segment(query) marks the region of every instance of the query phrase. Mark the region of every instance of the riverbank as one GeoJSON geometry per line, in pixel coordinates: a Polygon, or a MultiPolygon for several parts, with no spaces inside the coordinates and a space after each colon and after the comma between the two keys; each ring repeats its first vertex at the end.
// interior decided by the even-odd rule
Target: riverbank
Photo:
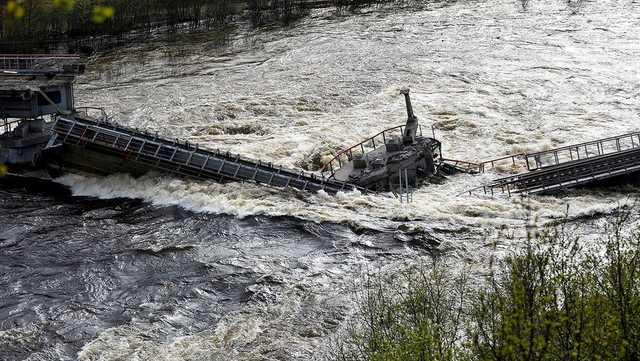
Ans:
{"type": "Polygon", "coordinates": [[[276,25],[288,25],[308,15],[312,9],[331,8],[338,12],[376,4],[399,2],[398,0],[217,0],[194,0],[182,2],[167,2],[159,0],[148,0],[139,2],[112,1],[108,5],[115,11],[112,17],[99,22],[91,14],[93,7],[98,5],[97,1],[78,3],[72,2],[72,8],[65,10],[46,2],[29,6],[19,18],[8,16],[0,20],[0,53],[61,52],[89,54],[102,49],[114,47],[141,40],[153,35],[218,30],[224,34],[232,31],[234,24],[247,23],[253,27],[276,25]]]}
{"type": "Polygon", "coordinates": [[[507,257],[488,261],[487,273],[480,282],[470,282],[466,267],[457,272],[436,257],[433,262],[409,267],[386,275],[370,274],[362,283],[361,290],[354,295],[357,302],[355,315],[336,336],[328,360],[339,361],[379,361],[426,360],[448,361],[503,360],[637,360],[640,355],[640,244],[637,209],[622,207],[598,222],[599,236],[595,238],[575,236],[575,228],[581,226],[562,222],[558,225],[542,227],[528,226],[528,237],[522,248],[511,251],[507,257]]]}
{"type": "MultiPolygon", "coordinates": [[[[443,184],[416,189],[411,206],[368,195],[347,194],[340,197],[298,195],[240,183],[221,184],[154,177],[90,177],[78,175],[58,180],[72,188],[73,197],[61,199],[28,191],[0,191],[0,246],[3,296],[0,302],[0,359],[10,361],[23,359],[101,361],[130,360],[150,361],[199,360],[244,361],[269,360],[298,361],[317,360],[321,350],[354,309],[350,292],[364,270],[396,270],[429,258],[431,251],[403,237],[406,229],[421,230],[439,240],[438,253],[457,269],[467,265],[470,283],[481,282],[486,274],[484,265],[521,245],[526,215],[543,224],[564,218],[565,212],[577,224],[611,213],[639,189],[631,187],[571,191],[562,197],[494,198],[456,195],[502,174],[475,175],[460,175],[443,184]]],[[[295,168],[322,148],[342,148],[406,120],[403,100],[397,96],[398,87],[411,85],[414,110],[422,125],[434,124],[450,158],[483,159],[514,149],[542,149],[625,133],[638,118],[638,16],[640,3],[608,1],[584,2],[580,16],[574,16],[564,0],[531,1],[527,12],[514,0],[494,0],[387,10],[378,8],[352,16],[331,16],[331,10],[316,11],[293,26],[235,33],[228,47],[219,47],[208,32],[176,36],[180,41],[133,43],[91,58],[86,71],[76,85],[79,106],[98,105],[123,124],[295,168]]],[[[598,232],[586,225],[575,232],[588,237],[598,232]]]]}

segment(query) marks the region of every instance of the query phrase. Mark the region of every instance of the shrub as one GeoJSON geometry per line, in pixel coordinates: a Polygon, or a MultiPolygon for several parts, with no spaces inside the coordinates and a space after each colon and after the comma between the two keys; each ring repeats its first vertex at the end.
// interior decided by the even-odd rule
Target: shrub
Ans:
{"type": "Polygon", "coordinates": [[[372,274],[365,276],[363,289],[357,294],[359,307],[353,320],[347,328],[345,337],[340,337],[333,347],[332,358],[342,361],[369,360],[381,361],[385,360],[429,360],[448,361],[457,359],[459,351],[458,346],[462,330],[463,320],[462,310],[467,288],[466,277],[450,278],[445,265],[436,262],[411,267],[383,278],[372,274]]]}
{"type": "Polygon", "coordinates": [[[602,226],[603,236],[591,242],[583,240],[564,224],[547,228],[527,239],[523,248],[502,260],[479,287],[472,289],[464,276],[448,272],[436,262],[428,271],[423,267],[413,267],[392,276],[369,278],[358,301],[360,306],[352,324],[347,329],[347,340],[336,344],[332,358],[338,360],[479,360],[483,361],[536,360],[607,360],[635,361],[640,359],[640,237],[632,211],[620,210],[602,226]]]}

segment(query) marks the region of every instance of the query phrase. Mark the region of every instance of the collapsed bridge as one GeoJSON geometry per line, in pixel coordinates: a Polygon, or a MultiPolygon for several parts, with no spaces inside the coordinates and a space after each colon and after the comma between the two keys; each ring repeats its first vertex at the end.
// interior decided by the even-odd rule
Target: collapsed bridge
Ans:
{"type": "Polygon", "coordinates": [[[86,171],[100,174],[127,173],[138,175],[154,171],[195,179],[209,179],[221,182],[249,182],[286,189],[334,194],[343,191],[379,192],[388,191],[410,200],[410,190],[452,171],[480,173],[502,162],[510,162],[513,168],[526,168],[525,172],[500,178],[469,191],[493,195],[499,193],[524,195],[550,192],[640,174],[640,132],[627,134],[535,153],[510,155],[482,163],[456,161],[442,157],[441,144],[435,137],[424,136],[412,107],[408,89],[403,90],[407,112],[406,124],[385,130],[334,155],[319,173],[290,169],[223,151],[200,148],[197,144],[173,140],[113,123],[100,108],[77,108],[74,103],[73,80],[85,70],[76,55],[0,55],[0,165],[9,169],[9,173],[15,176],[42,176],[42,169],[54,176],[70,170],[86,171]],[[90,113],[96,110],[100,113],[96,116],[90,113]]]}
{"type": "Polygon", "coordinates": [[[100,108],[79,108],[74,105],[73,83],[75,76],[84,72],[84,66],[79,65],[79,57],[71,55],[0,55],[0,120],[4,129],[0,134],[0,164],[8,166],[10,174],[17,176],[40,176],[43,170],[54,176],[67,171],[85,171],[102,174],[123,173],[141,175],[151,170],[196,179],[210,179],[220,182],[240,181],[313,192],[324,191],[332,195],[342,191],[386,191],[416,187],[420,179],[435,174],[440,150],[440,141],[423,136],[416,117],[413,113],[408,90],[404,91],[408,115],[407,124],[380,133],[382,141],[374,137],[358,144],[363,153],[355,154],[352,147],[340,153],[329,162],[331,171],[315,173],[289,169],[266,162],[247,158],[224,151],[204,149],[195,144],[170,139],[113,123],[100,108]],[[334,162],[340,163],[340,169],[333,169],[334,162]],[[90,114],[97,109],[98,115],[90,114]]]}
{"type": "Polygon", "coordinates": [[[488,166],[493,167],[497,161],[509,160],[515,166],[526,167],[526,171],[513,175],[496,179],[489,183],[465,192],[471,194],[475,192],[481,192],[488,195],[503,194],[509,195],[516,194],[524,195],[546,193],[577,187],[589,184],[603,184],[623,179],[630,180],[638,180],[640,173],[640,131],[625,134],[538,152],[517,154],[486,162],[478,163],[465,162],[461,165],[469,172],[483,172],[488,166]]]}
{"type": "Polygon", "coordinates": [[[73,117],[58,116],[52,124],[53,137],[50,141],[52,147],[63,147],[64,149],[51,157],[52,165],[63,164],[60,168],[69,167],[102,174],[127,173],[138,175],[151,171],[158,171],[201,180],[212,179],[219,182],[246,181],[270,186],[316,192],[322,190],[331,194],[343,191],[358,190],[367,191],[361,187],[309,173],[288,169],[266,162],[245,158],[237,154],[216,150],[208,150],[186,142],[172,141],[137,130],[103,121],[98,121],[77,115],[73,117]]]}

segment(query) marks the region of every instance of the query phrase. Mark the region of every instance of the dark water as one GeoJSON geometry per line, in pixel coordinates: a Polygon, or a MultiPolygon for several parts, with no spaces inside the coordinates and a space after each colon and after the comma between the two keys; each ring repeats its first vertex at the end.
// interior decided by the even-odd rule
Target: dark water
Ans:
{"type": "MultiPolygon", "coordinates": [[[[566,216],[579,220],[606,214],[637,196],[637,188],[582,190],[555,197],[510,198],[458,197],[461,192],[510,171],[508,167],[479,177],[461,176],[417,190],[409,207],[382,197],[352,194],[335,197],[296,194],[248,185],[182,181],[153,176],[136,179],[127,176],[97,177],[71,174],[56,181],[69,186],[73,196],[61,185],[25,188],[23,184],[4,184],[0,190],[0,360],[309,360],[317,356],[351,312],[351,293],[362,272],[394,270],[432,255],[429,236],[439,239],[438,251],[454,263],[481,272],[491,258],[515,249],[527,222],[549,222],[566,216]]],[[[640,4],[632,1],[497,0],[441,3],[417,8],[365,10],[362,15],[341,17],[321,11],[292,27],[233,36],[229,48],[219,49],[214,35],[201,34],[177,43],[132,45],[91,59],[88,72],[77,82],[78,105],[101,105],[120,122],[295,168],[405,120],[404,103],[397,90],[410,84],[416,112],[424,126],[434,125],[448,157],[479,161],[512,152],[532,151],[640,129],[640,4]]]]}
{"type": "MultiPolygon", "coordinates": [[[[135,323],[135,330],[155,342],[167,342],[180,335],[191,335],[212,329],[225,314],[237,311],[248,303],[260,304],[272,302],[286,281],[267,261],[260,271],[254,266],[266,258],[286,262],[289,271],[310,269],[308,259],[329,254],[339,263],[340,253],[349,254],[355,234],[345,226],[309,222],[289,217],[248,217],[241,220],[231,216],[190,213],[178,207],[157,207],[138,200],[117,198],[109,200],[72,196],[64,187],[52,184],[22,186],[4,183],[0,195],[0,288],[0,360],[32,359],[37,360],[74,359],[79,350],[105,330],[135,323]]],[[[338,308],[329,314],[327,321],[335,327],[344,316],[345,310],[338,308]]],[[[387,250],[393,249],[394,241],[388,240],[387,250]]]]}

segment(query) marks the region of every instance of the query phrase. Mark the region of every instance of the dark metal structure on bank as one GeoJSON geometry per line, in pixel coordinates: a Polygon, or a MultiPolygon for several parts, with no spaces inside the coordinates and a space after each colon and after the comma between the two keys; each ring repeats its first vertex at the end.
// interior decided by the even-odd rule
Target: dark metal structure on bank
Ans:
{"type": "Polygon", "coordinates": [[[123,172],[138,175],[151,171],[158,171],[196,179],[213,179],[220,182],[235,181],[248,181],[272,186],[313,192],[323,190],[331,194],[348,190],[373,191],[405,189],[416,186],[420,180],[436,173],[441,144],[433,138],[423,137],[416,117],[413,113],[408,91],[404,92],[409,117],[405,125],[386,130],[363,142],[340,153],[329,162],[325,173],[318,174],[289,169],[222,151],[203,149],[197,145],[168,139],[143,131],[122,126],[112,122],[100,108],[82,108],[74,106],[73,79],[85,70],[77,56],[0,55],[0,119],[3,127],[0,137],[0,163],[8,167],[9,174],[15,176],[44,177],[55,176],[67,170],[106,174],[123,172]]]}

